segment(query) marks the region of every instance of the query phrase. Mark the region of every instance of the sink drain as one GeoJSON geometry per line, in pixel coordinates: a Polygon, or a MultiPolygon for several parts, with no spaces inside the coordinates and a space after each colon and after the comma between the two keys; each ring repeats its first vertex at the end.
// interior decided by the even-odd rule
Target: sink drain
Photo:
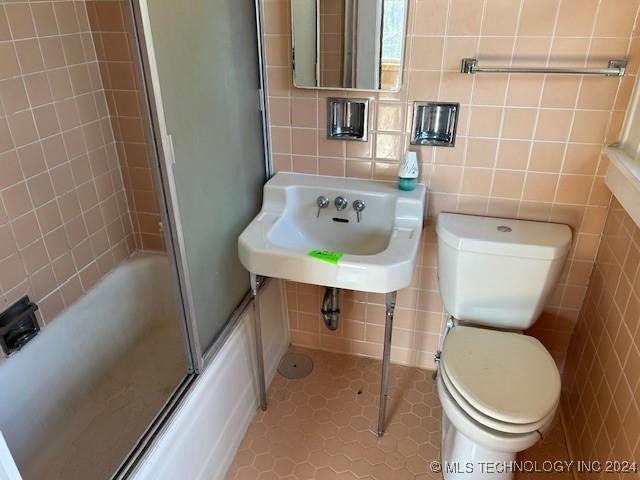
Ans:
{"type": "Polygon", "coordinates": [[[278,373],[284,377],[290,379],[297,379],[305,377],[313,370],[313,361],[309,356],[298,353],[287,353],[282,358],[278,366],[278,373]]]}

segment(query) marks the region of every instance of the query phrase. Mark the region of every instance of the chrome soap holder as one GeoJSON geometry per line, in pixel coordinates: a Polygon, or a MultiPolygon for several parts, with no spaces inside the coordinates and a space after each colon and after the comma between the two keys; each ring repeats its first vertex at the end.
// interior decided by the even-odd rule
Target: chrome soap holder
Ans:
{"type": "Polygon", "coordinates": [[[410,143],[413,145],[421,145],[455,147],[455,141],[459,109],[459,103],[419,102],[415,102],[414,105],[412,130],[410,143]]]}
{"type": "Polygon", "coordinates": [[[328,98],[327,109],[327,135],[329,139],[344,140],[367,141],[368,137],[367,133],[368,127],[368,99],[338,98],[328,98]]]}

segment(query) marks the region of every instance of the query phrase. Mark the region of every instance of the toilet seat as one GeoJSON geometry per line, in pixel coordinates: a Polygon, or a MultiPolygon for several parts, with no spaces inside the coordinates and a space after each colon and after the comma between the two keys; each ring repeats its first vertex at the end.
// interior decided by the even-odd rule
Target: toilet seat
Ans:
{"type": "Polygon", "coordinates": [[[448,393],[462,410],[474,420],[483,425],[497,431],[506,433],[519,434],[525,434],[537,431],[547,425],[555,416],[557,407],[557,403],[551,411],[544,417],[537,422],[520,424],[504,422],[488,416],[474,408],[456,389],[452,384],[445,369],[441,368],[439,372],[444,387],[448,393]]]}
{"type": "Polygon", "coordinates": [[[523,334],[459,325],[451,330],[445,338],[442,350],[440,367],[443,373],[443,382],[460,407],[478,422],[504,432],[534,431],[555,414],[560,395],[560,375],[552,357],[537,339],[523,334]]]}
{"type": "MultiPolygon", "coordinates": [[[[515,453],[525,450],[540,441],[541,434],[545,436],[553,422],[543,426],[540,430],[522,434],[507,433],[492,429],[476,421],[460,408],[443,383],[443,377],[438,374],[437,383],[437,391],[443,411],[443,440],[452,433],[447,426],[447,422],[451,422],[457,431],[455,442],[459,445],[460,440],[464,437],[469,439],[475,445],[470,445],[465,442],[468,450],[463,447],[461,451],[465,462],[474,457],[479,450],[487,449],[491,451],[512,453],[515,460],[515,453]]],[[[443,444],[443,460],[448,462],[451,456],[443,444]]]]}

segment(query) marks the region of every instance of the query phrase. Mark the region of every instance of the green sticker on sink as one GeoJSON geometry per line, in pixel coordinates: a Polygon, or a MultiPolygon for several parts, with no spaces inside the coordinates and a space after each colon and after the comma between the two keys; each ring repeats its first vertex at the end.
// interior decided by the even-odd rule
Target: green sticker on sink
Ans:
{"type": "Polygon", "coordinates": [[[314,258],[333,264],[337,264],[343,255],[343,253],[334,251],[313,249],[309,251],[307,255],[314,258]]]}

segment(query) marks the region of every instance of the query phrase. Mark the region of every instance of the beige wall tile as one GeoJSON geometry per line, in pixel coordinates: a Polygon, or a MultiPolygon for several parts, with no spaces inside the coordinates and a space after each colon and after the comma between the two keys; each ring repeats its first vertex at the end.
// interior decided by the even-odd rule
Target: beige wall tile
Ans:
{"type": "MultiPolygon", "coordinates": [[[[485,77],[479,77],[474,80],[472,103],[479,105],[498,105],[502,106],[504,104],[509,78],[505,75],[495,75],[497,76],[485,77]]],[[[456,76],[461,77],[459,73],[456,76]]]]}
{"type": "Polygon", "coordinates": [[[552,110],[542,109],[539,113],[535,137],[536,140],[552,141],[561,142],[566,142],[571,126],[571,121],[573,117],[573,112],[569,110],[552,110]]]}
{"type": "Polygon", "coordinates": [[[448,8],[448,0],[418,0],[415,4],[415,31],[416,35],[442,35],[445,31],[448,8]]]}
{"type": "Polygon", "coordinates": [[[499,147],[496,166],[499,168],[508,169],[522,170],[526,169],[529,159],[531,144],[529,141],[512,140],[501,140],[499,147]]]}
{"type": "Polygon", "coordinates": [[[532,147],[530,163],[529,164],[529,170],[539,172],[559,173],[561,168],[566,145],[564,143],[542,142],[535,142],[532,147]]]}
{"type": "Polygon", "coordinates": [[[597,143],[602,143],[603,141],[610,115],[608,111],[604,112],[598,111],[577,111],[575,117],[570,139],[572,142],[597,143]]]}
{"type": "Polygon", "coordinates": [[[501,137],[509,139],[527,139],[531,138],[531,132],[533,129],[535,124],[537,112],[533,109],[519,108],[509,108],[505,110],[501,137]]]}
{"type": "Polygon", "coordinates": [[[5,41],[11,39],[11,33],[8,22],[4,6],[0,6],[0,41],[5,41]]]}
{"type": "Polygon", "coordinates": [[[484,18],[482,30],[482,35],[513,35],[516,31],[520,9],[519,2],[514,2],[510,0],[487,0],[485,7],[484,18]]]}
{"type": "Polygon", "coordinates": [[[5,5],[5,10],[13,39],[17,39],[30,38],[35,36],[35,28],[29,5],[28,3],[10,3],[5,5]]]}
{"type": "Polygon", "coordinates": [[[471,111],[471,116],[468,135],[472,136],[497,138],[499,135],[502,116],[502,109],[493,107],[474,107],[471,111]]]}
{"type": "Polygon", "coordinates": [[[544,83],[544,79],[539,76],[522,74],[523,75],[513,76],[509,79],[509,86],[507,94],[506,104],[512,106],[531,107],[535,107],[539,106],[540,96],[544,83]]]}
{"type": "Polygon", "coordinates": [[[559,0],[524,0],[522,8],[518,33],[523,36],[532,35],[550,35],[553,31],[556,19],[556,15],[559,4],[559,0]]]}
{"type": "Polygon", "coordinates": [[[291,153],[299,155],[317,155],[318,137],[318,131],[315,129],[291,128],[291,153]]]}
{"type": "Polygon", "coordinates": [[[11,78],[17,76],[20,72],[20,68],[19,66],[15,48],[13,44],[9,42],[0,43],[0,56],[3,60],[0,64],[0,79],[11,78]]]}
{"type": "Polygon", "coordinates": [[[587,202],[593,181],[592,175],[561,175],[559,181],[556,196],[556,201],[562,203],[567,203],[583,205],[587,202]]]}
{"type": "Polygon", "coordinates": [[[469,138],[465,165],[470,166],[490,168],[494,166],[497,147],[498,143],[495,139],[469,138]]]}
{"type": "Polygon", "coordinates": [[[632,32],[637,11],[637,2],[634,0],[603,0],[596,19],[595,30],[595,36],[624,37],[631,34],[632,32]]]}
{"type": "Polygon", "coordinates": [[[494,179],[491,194],[496,197],[519,199],[521,196],[525,174],[523,172],[503,170],[495,170],[494,175],[494,179]]]}
{"type": "Polygon", "coordinates": [[[587,37],[591,35],[596,15],[598,4],[598,0],[563,0],[560,5],[560,9],[556,29],[556,35],[564,36],[587,37]]]}

